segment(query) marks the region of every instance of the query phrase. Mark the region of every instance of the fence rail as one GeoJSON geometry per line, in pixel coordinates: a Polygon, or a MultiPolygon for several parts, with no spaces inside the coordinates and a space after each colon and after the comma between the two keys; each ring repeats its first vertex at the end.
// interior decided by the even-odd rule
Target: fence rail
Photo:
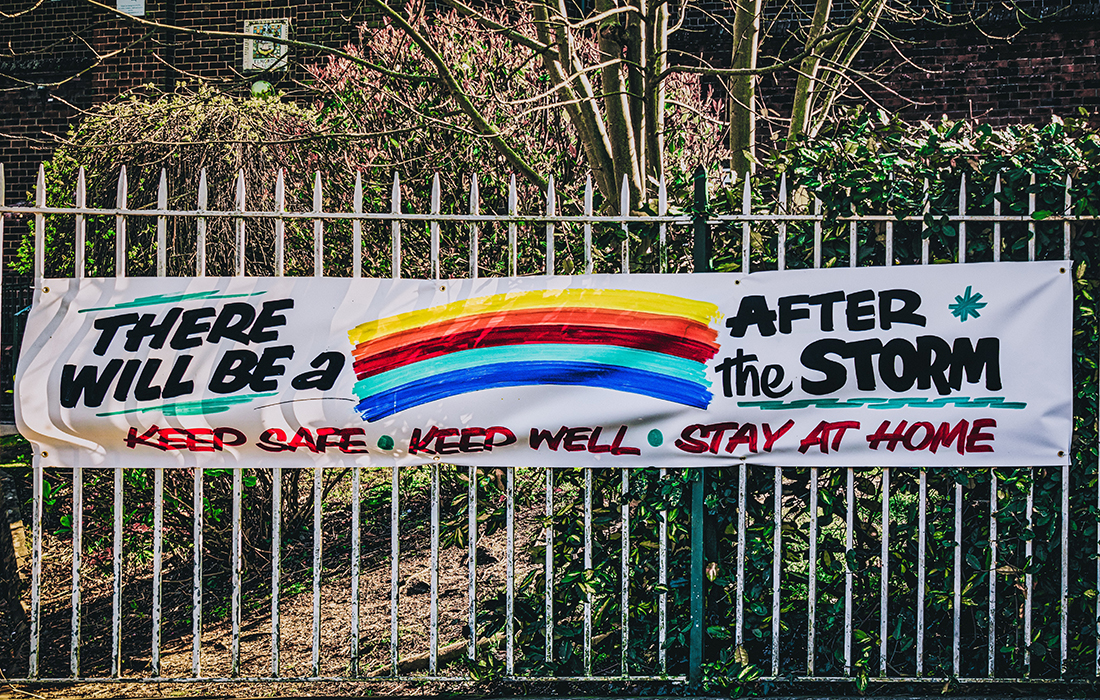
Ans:
{"type": "MultiPolygon", "coordinates": [[[[447,467],[320,469],[34,469],[30,656],[23,683],[73,680],[165,682],[311,680],[467,680],[490,675],[510,680],[691,681],[751,666],[766,680],[806,681],[1095,683],[1100,673],[1100,535],[1096,551],[1070,551],[1071,518],[1100,511],[1095,465],[969,470],[759,467],[742,463],[712,470],[490,469],[447,467]],[[1058,536],[1040,562],[1034,549],[1039,525],[1058,536]],[[126,641],[140,626],[150,641],[143,649],[126,641]],[[713,551],[720,536],[729,537],[730,551],[713,551]],[[308,647],[297,637],[308,628],[308,647]]],[[[513,178],[505,214],[482,214],[476,177],[471,182],[468,213],[443,213],[438,177],[433,184],[429,214],[402,212],[401,184],[395,176],[389,212],[363,212],[363,183],[356,177],[352,212],[323,212],[321,179],[314,180],[312,212],[286,212],[283,173],[278,173],[273,211],[247,210],[244,175],[237,179],[235,210],[209,211],[205,175],[198,184],[196,209],[168,209],[167,176],[161,172],[155,209],[128,209],[125,168],[114,209],[88,207],[82,171],[71,206],[47,206],[45,174],[40,168],[34,207],[6,206],[0,166],[0,212],[34,218],[34,284],[46,279],[49,221],[71,221],[72,260],[49,263],[81,279],[89,263],[86,227],[93,216],[114,223],[114,275],[124,277],[133,247],[126,230],[130,220],[156,219],[151,238],[157,276],[169,274],[167,221],[194,223],[194,276],[206,275],[207,222],[225,220],[232,225],[233,274],[246,274],[246,233],[263,221],[272,224],[273,276],[285,273],[287,224],[312,222],[312,273],[361,277],[364,247],[385,258],[362,231],[363,222],[390,223],[390,274],[401,277],[404,227],[428,225],[428,276],[442,277],[441,226],[467,226],[468,276],[478,277],[486,250],[478,226],[499,227],[510,276],[519,270],[519,231],[537,228],[544,273],[556,273],[555,253],[572,244],[591,273],[598,255],[593,228],[623,231],[620,244],[607,246],[622,273],[636,272],[631,255],[658,253],[656,269],[708,270],[718,231],[739,251],[741,272],[768,246],[767,266],[787,270],[789,254],[821,268],[826,251],[846,253],[848,265],[898,264],[895,244],[903,236],[920,264],[932,263],[927,206],[921,215],[823,213],[820,201],[795,205],[783,180],[766,212],[745,178],[739,214],[710,214],[704,178],[688,213],[671,214],[662,182],[655,217],[631,214],[625,182],[617,214],[595,215],[590,179],[576,214],[561,214],[553,179],[537,214],[520,214],[513,178]],[[326,225],[350,222],[351,265],[326,270],[326,225]],[[689,230],[690,258],[669,263],[669,233],[689,230]]],[[[967,182],[960,182],[958,210],[935,215],[955,228],[955,263],[970,262],[979,235],[981,260],[1070,258],[1073,230],[1098,218],[1071,215],[1071,180],[1064,181],[1064,210],[1038,221],[1034,193],[1024,214],[1003,214],[998,177],[991,212],[967,212],[967,182]],[[1001,227],[1015,226],[1027,244],[1008,249],[1001,227]],[[1038,246],[1037,226],[1055,243],[1038,246]]]]}
{"type": "MultiPolygon", "coordinates": [[[[85,275],[88,217],[104,217],[115,221],[116,275],[125,275],[128,219],[156,219],[155,248],[158,274],[167,274],[167,221],[195,221],[195,276],[206,275],[207,222],[225,220],[235,226],[237,261],[235,274],[245,274],[246,221],[273,223],[275,257],[269,275],[284,275],[285,223],[313,222],[314,274],[324,275],[324,224],[349,221],[352,225],[353,269],[335,271],[354,277],[361,275],[364,222],[391,223],[392,276],[401,277],[402,224],[428,223],[430,227],[430,259],[433,276],[440,277],[440,224],[469,224],[470,276],[478,276],[478,224],[498,224],[508,228],[509,274],[517,274],[517,229],[521,226],[545,226],[545,274],[555,274],[556,228],[580,224],[584,233],[585,272],[593,272],[593,225],[618,226],[623,232],[619,272],[631,272],[631,240],[631,227],[659,227],[658,247],[665,250],[669,227],[741,227],[741,271],[750,272],[750,235],[753,225],[773,225],[777,246],[776,268],[785,269],[789,225],[801,223],[812,225],[814,266],[821,266],[822,227],[847,228],[850,266],[862,265],[859,227],[870,225],[884,229],[881,265],[895,264],[894,233],[896,226],[927,225],[930,214],[929,183],[925,182],[926,203],[921,214],[823,212],[820,199],[799,212],[788,191],[785,175],[781,180],[770,212],[755,204],[751,179],[743,179],[740,213],[710,213],[704,172],[697,173],[696,194],[689,213],[670,214],[665,183],[660,182],[657,194],[658,211],[654,215],[631,213],[628,186],[624,180],[617,213],[594,213],[592,179],[586,180],[580,214],[561,214],[557,189],[552,176],[540,212],[519,214],[515,177],[509,182],[506,213],[481,214],[478,178],[471,178],[468,213],[443,213],[439,177],[434,178],[428,213],[403,211],[400,178],[395,174],[390,201],[390,211],[364,212],[362,178],[356,176],[352,211],[323,211],[324,192],[318,175],[314,182],[312,211],[287,211],[284,175],[279,171],[274,189],[274,207],[269,210],[247,209],[245,177],[240,173],[235,184],[235,207],[231,210],[208,210],[209,193],[204,172],[197,189],[195,209],[168,208],[168,177],[162,169],[154,205],[131,209],[127,204],[129,188],[125,166],[121,169],[114,208],[88,207],[82,169],[75,188],[74,206],[48,205],[44,169],[39,170],[34,207],[8,207],[0,192],[0,213],[33,217],[36,231],[35,277],[45,276],[45,217],[73,217],[74,277],[85,275]]],[[[1038,218],[1035,193],[1030,193],[1025,213],[1001,213],[1004,195],[999,175],[994,182],[991,212],[975,212],[968,209],[968,186],[964,175],[959,182],[957,211],[936,211],[935,219],[957,229],[956,262],[967,262],[968,224],[992,224],[991,260],[1000,261],[1003,253],[1002,226],[1027,224],[1027,259],[1036,260],[1036,225],[1062,228],[1061,259],[1070,259],[1071,226],[1095,222],[1100,217],[1072,214],[1072,178],[1061,184],[1065,197],[1061,212],[1044,211],[1038,218]]],[[[922,239],[921,263],[930,263],[928,238],[922,239]]],[[[699,249],[696,261],[699,270],[709,269],[704,250],[699,249]]],[[[5,190],[3,168],[0,164],[0,191],[5,190]]]]}

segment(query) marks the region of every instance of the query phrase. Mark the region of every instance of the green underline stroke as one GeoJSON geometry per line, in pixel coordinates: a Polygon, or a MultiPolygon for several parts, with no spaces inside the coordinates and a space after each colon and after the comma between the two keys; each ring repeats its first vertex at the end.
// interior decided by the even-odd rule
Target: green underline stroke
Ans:
{"type": "Polygon", "coordinates": [[[789,410],[809,408],[829,409],[834,408],[865,408],[883,410],[888,410],[908,407],[913,408],[944,408],[950,406],[958,408],[989,408],[1021,410],[1027,407],[1027,402],[1009,402],[1003,397],[972,398],[968,397],[948,397],[935,399],[921,398],[874,398],[869,397],[844,400],[832,398],[802,399],[785,402],[781,400],[767,401],[739,401],[738,406],[744,408],[758,408],[765,411],[778,410],[789,410]]]}
{"type": "Polygon", "coordinates": [[[273,397],[279,392],[268,392],[266,393],[210,399],[154,406],[141,407],[119,411],[100,413],[96,414],[97,417],[106,417],[119,415],[160,411],[166,416],[183,416],[206,415],[227,412],[232,406],[248,403],[256,399],[273,397]]]}
{"type": "Polygon", "coordinates": [[[216,289],[212,291],[166,295],[155,295],[137,298],[131,301],[122,302],[113,306],[79,309],[79,313],[124,309],[167,304],[188,301],[229,299],[255,296],[265,294],[266,291],[236,294],[220,294],[216,289]]]}

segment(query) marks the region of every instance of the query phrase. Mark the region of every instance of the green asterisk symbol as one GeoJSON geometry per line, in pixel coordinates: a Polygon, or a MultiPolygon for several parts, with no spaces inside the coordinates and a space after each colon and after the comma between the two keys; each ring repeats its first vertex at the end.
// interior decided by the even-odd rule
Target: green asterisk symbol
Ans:
{"type": "Polygon", "coordinates": [[[961,322],[965,322],[971,314],[975,319],[981,315],[978,310],[987,306],[987,302],[981,302],[982,294],[978,293],[972,294],[972,287],[968,286],[963,296],[955,296],[956,303],[948,305],[952,315],[960,319],[961,322]]]}

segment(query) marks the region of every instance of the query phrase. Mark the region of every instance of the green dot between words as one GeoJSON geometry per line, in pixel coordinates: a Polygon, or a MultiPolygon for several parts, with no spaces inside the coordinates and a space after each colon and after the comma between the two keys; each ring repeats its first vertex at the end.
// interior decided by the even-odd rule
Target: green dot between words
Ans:
{"type": "Polygon", "coordinates": [[[650,445],[654,447],[659,447],[663,442],[663,435],[660,431],[656,429],[652,429],[647,435],[647,439],[650,445]]]}
{"type": "Polygon", "coordinates": [[[389,450],[393,449],[394,445],[394,441],[392,437],[387,435],[382,435],[377,442],[378,447],[383,450],[389,450]]]}

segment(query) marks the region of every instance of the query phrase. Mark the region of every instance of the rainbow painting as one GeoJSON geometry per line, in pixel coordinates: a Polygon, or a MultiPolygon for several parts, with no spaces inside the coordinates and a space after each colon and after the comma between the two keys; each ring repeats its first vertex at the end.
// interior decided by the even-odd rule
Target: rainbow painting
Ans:
{"type": "Polygon", "coordinates": [[[358,413],[372,422],[427,403],[466,393],[506,387],[552,385],[594,387],[646,396],[701,409],[707,408],[712,398],[705,364],[718,352],[717,333],[709,324],[719,318],[717,305],[665,294],[632,290],[569,288],[514,292],[471,298],[363,323],[350,330],[358,413]]]}

